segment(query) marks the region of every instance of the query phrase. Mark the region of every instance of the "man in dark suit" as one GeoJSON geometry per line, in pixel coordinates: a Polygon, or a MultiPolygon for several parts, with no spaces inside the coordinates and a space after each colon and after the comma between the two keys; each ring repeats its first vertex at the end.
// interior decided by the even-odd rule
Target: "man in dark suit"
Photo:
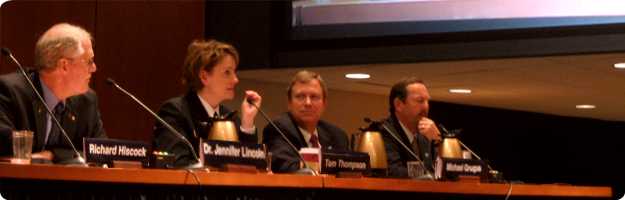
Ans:
{"type": "MultiPolygon", "coordinates": [[[[288,102],[288,112],[281,115],[273,121],[287,137],[290,142],[294,144],[297,149],[308,147],[336,150],[348,151],[348,142],[346,133],[339,128],[331,124],[320,119],[323,112],[327,104],[327,89],[323,80],[319,74],[307,71],[301,71],[296,74],[287,90],[288,102]]],[[[300,169],[300,161],[298,157],[298,152],[294,151],[273,127],[269,125],[264,128],[263,135],[263,140],[272,154],[272,171],[277,172],[292,172],[300,169]]]]}
{"type": "Polygon", "coordinates": [[[393,85],[389,97],[390,117],[384,121],[385,125],[393,132],[391,133],[385,132],[383,137],[385,144],[389,169],[389,175],[396,177],[408,177],[407,168],[407,162],[417,160],[394,139],[390,134],[394,134],[422,160],[426,168],[431,171],[433,170],[433,164],[437,154],[436,147],[441,140],[440,132],[433,121],[428,118],[430,96],[425,85],[421,80],[414,78],[406,78],[393,85]]]}
{"type": "MultiPolygon", "coordinates": [[[[189,45],[183,68],[183,83],[187,87],[187,91],[184,95],[167,100],[161,107],[157,114],[183,135],[193,145],[190,147],[172,133],[161,123],[155,125],[153,144],[155,149],[166,151],[175,154],[175,167],[187,167],[195,164],[199,161],[193,155],[191,151],[195,151],[199,156],[199,138],[206,140],[211,126],[211,118],[228,114],[232,111],[220,103],[234,98],[234,87],[239,83],[236,73],[237,66],[239,62],[239,54],[232,45],[215,40],[196,40],[189,45]]],[[[241,119],[235,116],[235,123],[238,128],[238,137],[240,142],[253,143],[258,143],[254,119],[258,111],[246,101],[241,103],[241,119]]],[[[259,107],[261,103],[261,96],[254,91],[248,90],[244,99],[248,99],[259,107]]]]}
{"type": "MultiPolygon", "coordinates": [[[[88,87],[91,76],[96,70],[90,34],[81,27],[63,23],[53,26],[42,35],[36,44],[35,57],[35,63],[36,71],[27,72],[38,91],[44,98],[45,102],[52,110],[73,143],[78,150],[82,150],[82,141],[84,137],[93,138],[106,137],[102,124],[97,103],[97,95],[88,87]]],[[[70,144],[46,112],[44,106],[37,98],[34,92],[29,86],[25,78],[19,72],[0,76],[0,129],[9,130],[30,130],[34,132],[33,143],[33,158],[40,158],[57,162],[64,162],[72,159],[75,155],[70,144]]],[[[10,131],[3,131],[0,136],[0,154],[5,155],[12,155],[10,131]]]]}

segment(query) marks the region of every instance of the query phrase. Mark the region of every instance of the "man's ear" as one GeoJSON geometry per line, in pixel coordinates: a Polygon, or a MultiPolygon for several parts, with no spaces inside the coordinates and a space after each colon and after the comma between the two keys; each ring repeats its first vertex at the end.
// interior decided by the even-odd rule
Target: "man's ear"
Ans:
{"type": "Polygon", "coordinates": [[[69,71],[70,60],[66,58],[61,58],[57,60],[56,64],[57,68],[65,72],[68,71],[69,71]]]}
{"type": "Polygon", "coordinates": [[[393,101],[394,106],[396,111],[401,111],[403,108],[404,104],[399,98],[395,98],[393,101]]]}

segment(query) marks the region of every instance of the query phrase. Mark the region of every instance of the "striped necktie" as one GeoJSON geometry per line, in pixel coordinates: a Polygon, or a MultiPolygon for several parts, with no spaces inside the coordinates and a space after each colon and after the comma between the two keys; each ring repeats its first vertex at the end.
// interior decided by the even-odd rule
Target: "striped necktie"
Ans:
{"type": "MultiPolygon", "coordinates": [[[[51,123],[50,131],[48,137],[47,145],[58,145],[60,140],[61,135],[61,131],[58,126],[56,126],[51,118],[48,123],[51,123]]],[[[59,102],[54,108],[53,113],[54,115],[57,119],[62,125],[63,118],[63,114],[65,110],[65,108],[64,104],[59,102]]]]}
{"type": "Polygon", "coordinates": [[[420,152],[419,144],[418,140],[418,136],[415,134],[412,142],[411,143],[411,147],[413,151],[417,156],[421,157],[420,152]]]}
{"type": "Polygon", "coordinates": [[[318,137],[316,134],[311,134],[311,136],[309,140],[309,141],[311,144],[313,148],[318,148],[320,147],[318,137]]]}

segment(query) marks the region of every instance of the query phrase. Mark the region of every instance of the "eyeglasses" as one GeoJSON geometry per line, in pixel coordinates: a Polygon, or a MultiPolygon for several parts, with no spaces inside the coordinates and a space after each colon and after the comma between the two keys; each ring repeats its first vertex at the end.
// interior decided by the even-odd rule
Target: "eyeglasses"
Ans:
{"type": "Polygon", "coordinates": [[[311,102],[320,102],[322,100],[322,96],[318,95],[315,95],[297,94],[295,95],[294,95],[293,99],[300,102],[304,102],[308,99],[310,99],[311,102]]]}
{"type": "Polygon", "coordinates": [[[66,58],[66,59],[74,61],[75,60],[79,60],[85,63],[85,65],[86,63],[88,67],[90,67],[94,66],[95,62],[93,57],[87,60],[82,58],[66,58]]]}

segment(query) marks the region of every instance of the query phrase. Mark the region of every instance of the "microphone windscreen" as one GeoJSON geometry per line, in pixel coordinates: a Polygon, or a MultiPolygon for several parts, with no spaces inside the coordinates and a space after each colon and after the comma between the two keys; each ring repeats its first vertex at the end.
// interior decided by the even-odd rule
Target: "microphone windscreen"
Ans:
{"type": "Polygon", "coordinates": [[[235,110],[230,112],[226,114],[225,114],[223,118],[226,119],[232,119],[232,117],[239,111],[235,110]]]}
{"type": "Polygon", "coordinates": [[[443,126],[440,122],[438,125],[438,127],[444,132],[442,133],[449,134],[451,133],[445,128],[447,127],[443,126]]]}
{"type": "Polygon", "coordinates": [[[11,53],[9,49],[5,47],[4,47],[2,48],[1,48],[0,52],[1,50],[1,52],[4,56],[8,56],[12,54],[11,53]]]}
{"type": "Polygon", "coordinates": [[[115,85],[116,84],[114,80],[110,78],[107,78],[106,81],[109,85],[115,85]]]}

